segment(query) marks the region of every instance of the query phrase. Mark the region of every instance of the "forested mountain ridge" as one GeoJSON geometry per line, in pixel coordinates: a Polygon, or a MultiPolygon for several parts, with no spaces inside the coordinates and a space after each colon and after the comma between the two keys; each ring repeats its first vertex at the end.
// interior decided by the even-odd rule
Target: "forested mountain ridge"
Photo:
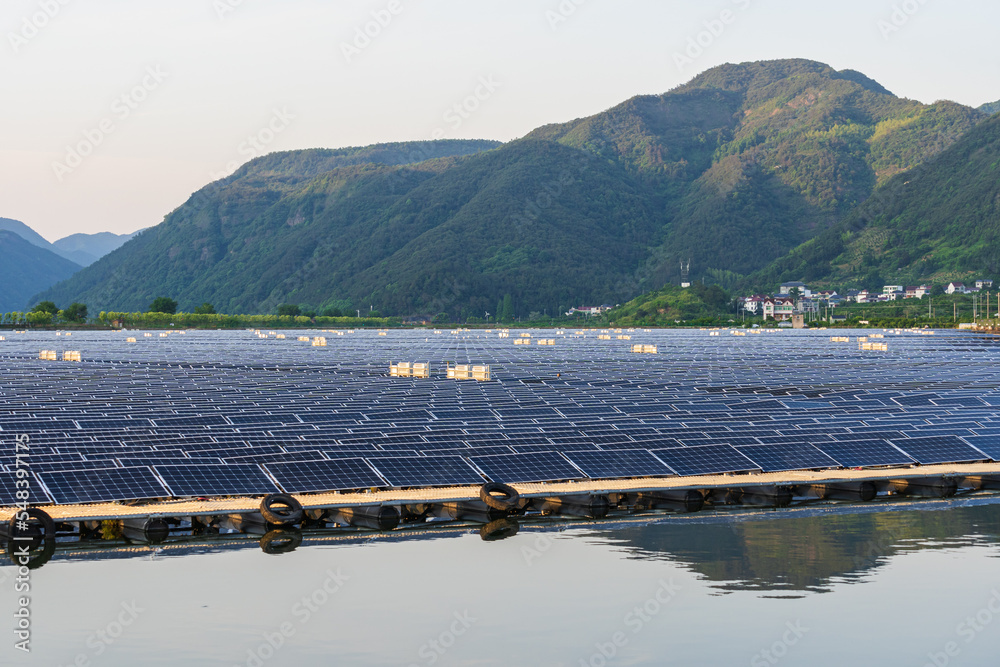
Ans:
{"type": "Polygon", "coordinates": [[[892,179],[872,197],[841,222],[751,277],[752,284],[763,285],[789,280],[805,280],[817,285],[876,287],[888,282],[895,284],[943,283],[981,278],[1000,278],[1000,116],[994,116],[973,129],[954,145],[926,163],[892,179]]]}
{"type": "Polygon", "coordinates": [[[691,278],[707,276],[728,286],[838,222],[884,182],[936,155],[985,118],[982,112],[946,101],[929,105],[898,98],[864,75],[802,59],[719,66],[662,95],[635,97],[595,116],[542,127],[502,147],[492,142],[420,142],[350,149],[291,151],[257,158],[226,178],[205,187],[153,228],[38,299],[87,302],[94,309],[140,309],[157,295],[170,295],[188,309],[207,300],[224,312],[267,312],[284,302],[323,306],[374,308],[388,314],[486,315],[508,293],[518,315],[559,311],[577,304],[624,302],[640,293],[678,280],[679,260],[691,260],[691,278]]]}

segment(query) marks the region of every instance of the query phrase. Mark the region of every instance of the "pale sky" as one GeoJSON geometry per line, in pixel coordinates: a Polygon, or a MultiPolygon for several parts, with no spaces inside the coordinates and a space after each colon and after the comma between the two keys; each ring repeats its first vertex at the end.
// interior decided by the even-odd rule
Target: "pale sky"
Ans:
{"type": "Polygon", "coordinates": [[[644,0],[281,0],[5,0],[0,7],[0,65],[5,101],[0,110],[0,216],[20,219],[51,241],[75,232],[127,232],[158,223],[193,192],[258,154],[288,149],[353,146],[433,137],[511,140],[539,126],[594,114],[638,94],[660,94],[723,62],[799,57],[862,71],[898,95],[926,102],[949,99],[973,106],[1000,99],[1000,51],[995,47],[1000,4],[977,0],[732,0],[666,1],[644,0]],[[678,62],[691,40],[703,42],[689,62],[678,62]]]}

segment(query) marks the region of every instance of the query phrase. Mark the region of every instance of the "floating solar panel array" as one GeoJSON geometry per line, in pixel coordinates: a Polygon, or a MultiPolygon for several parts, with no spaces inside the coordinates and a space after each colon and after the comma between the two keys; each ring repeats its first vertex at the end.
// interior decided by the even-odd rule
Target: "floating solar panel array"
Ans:
{"type": "Polygon", "coordinates": [[[534,335],[556,341],[550,346],[516,345],[487,331],[434,332],[424,330],[330,334],[326,348],[297,341],[316,332],[287,332],[284,339],[243,331],[174,333],[145,337],[132,332],[73,332],[72,344],[84,361],[71,363],[38,360],[38,350],[59,347],[54,331],[11,334],[0,345],[0,505],[15,503],[19,480],[26,480],[31,504],[124,501],[150,498],[248,495],[476,484],[486,481],[523,482],[919,465],[1000,460],[1000,348],[989,338],[966,332],[885,332],[889,352],[871,353],[831,343],[826,332],[790,331],[734,337],[712,336],[704,331],[631,331],[629,343],[597,338],[601,332],[545,331],[534,335]],[[457,382],[443,376],[447,364],[490,364],[492,382],[457,382]],[[389,364],[414,358],[432,364],[429,379],[388,377],[389,364]],[[658,355],[634,355],[630,345],[657,345],[658,355]],[[22,434],[30,437],[28,448],[16,444],[22,434]]]}

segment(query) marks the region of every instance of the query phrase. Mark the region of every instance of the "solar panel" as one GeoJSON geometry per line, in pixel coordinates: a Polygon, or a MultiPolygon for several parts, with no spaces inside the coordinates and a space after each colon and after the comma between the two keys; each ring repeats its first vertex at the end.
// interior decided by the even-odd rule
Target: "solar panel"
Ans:
{"type": "Polygon", "coordinates": [[[800,443],[798,444],[768,444],[741,446],[736,449],[755,463],[765,472],[778,472],[782,471],[833,468],[839,467],[840,463],[810,444],[800,443]]]}
{"type": "Polygon", "coordinates": [[[47,504],[52,502],[47,492],[40,485],[34,474],[29,473],[27,477],[20,477],[14,472],[0,472],[0,506],[12,506],[22,501],[17,496],[17,491],[26,489],[16,486],[19,479],[28,482],[27,490],[29,495],[26,500],[29,504],[47,504]]]}
{"type": "Polygon", "coordinates": [[[247,464],[210,465],[196,463],[188,465],[157,465],[153,469],[164,482],[173,497],[245,495],[260,495],[279,492],[278,488],[258,465],[247,464]]]}
{"type": "Polygon", "coordinates": [[[820,443],[815,446],[845,467],[852,468],[905,465],[912,465],[915,461],[886,440],[877,438],[862,439],[820,443]]]}
{"type": "Polygon", "coordinates": [[[664,476],[671,476],[676,474],[672,469],[647,450],[637,449],[617,449],[610,451],[572,451],[564,452],[564,456],[591,478],[598,479],[605,479],[629,477],[664,476]]]}
{"type": "Polygon", "coordinates": [[[268,473],[276,480],[283,491],[289,493],[323,492],[386,486],[384,482],[364,459],[356,458],[344,458],[331,460],[301,462],[273,463],[262,464],[268,473]]]}
{"type": "Polygon", "coordinates": [[[730,445],[708,445],[704,446],[651,450],[653,454],[682,476],[702,475],[741,472],[760,471],[759,466],[730,445]]]}
{"type": "Polygon", "coordinates": [[[956,436],[935,436],[893,440],[891,443],[922,465],[927,465],[941,463],[958,463],[979,461],[989,459],[986,455],[956,436]]]}
{"type": "Polygon", "coordinates": [[[533,452],[522,454],[475,456],[469,457],[470,461],[480,469],[491,481],[507,483],[528,482],[536,482],[577,479],[586,477],[566,459],[556,452],[533,452]]]}
{"type": "Polygon", "coordinates": [[[409,487],[482,484],[484,480],[480,474],[475,470],[460,456],[451,456],[404,457],[383,457],[370,460],[369,464],[393,487],[409,487]]]}
{"type": "Polygon", "coordinates": [[[977,449],[981,451],[995,461],[1000,461],[1000,434],[995,435],[962,436],[963,439],[977,449]]]}
{"type": "Polygon", "coordinates": [[[39,472],[38,477],[49,491],[55,504],[70,504],[169,497],[169,492],[148,467],[132,467],[63,471],[39,472]]]}

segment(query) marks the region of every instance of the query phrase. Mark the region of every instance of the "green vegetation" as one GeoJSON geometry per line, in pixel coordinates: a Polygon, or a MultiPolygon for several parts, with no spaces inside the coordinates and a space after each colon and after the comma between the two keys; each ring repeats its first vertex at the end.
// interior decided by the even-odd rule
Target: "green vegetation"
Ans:
{"type": "Polygon", "coordinates": [[[86,321],[88,313],[88,307],[84,304],[78,302],[74,302],[68,307],[59,313],[62,319],[67,322],[80,323],[86,321]]]}
{"type": "Polygon", "coordinates": [[[372,317],[331,317],[319,316],[315,317],[280,315],[239,315],[217,314],[147,312],[109,312],[101,311],[96,320],[103,326],[115,328],[160,328],[164,327],[191,328],[244,328],[248,327],[289,328],[334,327],[383,327],[400,326],[400,320],[394,318],[372,317]]]}
{"type": "Polygon", "coordinates": [[[204,301],[201,305],[194,309],[194,314],[200,314],[204,315],[211,314],[216,314],[216,310],[212,304],[204,301]]]}
{"type": "Polygon", "coordinates": [[[987,114],[992,115],[1000,111],[1000,100],[995,102],[988,103],[981,105],[983,106],[978,107],[978,111],[987,114]]]}
{"type": "Polygon", "coordinates": [[[842,221],[751,277],[747,282],[754,286],[772,286],[788,280],[804,280],[814,288],[834,285],[843,290],[851,287],[880,288],[884,283],[906,284],[962,282],[1000,276],[1000,218],[996,202],[1000,201],[1000,117],[994,117],[977,126],[950,148],[925,164],[888,181],[867,202],[842,221]]]}
{"type": "Polygon", "coordinates": [[[161,296],[154,299],[147,309],[148,312],[155,313],[173,314],[177,312],[178,305],[177,301],[168,297],[161,296]]]}
{"type": "Polygon", "coordinates": [[[161,223],[37,298],[85,301],[96,308],[140,309],[158,294],[171,293],[185,310],[207,301],[228,312],[276,312],[281,304],[298,304],[302,312],[375,308],[387,314],[431,317],[444,312],[454,322],[490,316],[503,322],[564,312],[573,306],[622,302],[652,287],[678,282],[679,261],[691,259],[691,279],[717,278],[728,288],[844,218],[882,183],[939,153],[985,117],[981,112],[949,102],[926,105],[896,97],[865,76],[804,59],[719,66],[662,95],[636,97],[598,115],[537,129],[524,138],[499,147],[489,142],[428,142],[278,153],[253,160],[229,177],[205,187],[161,223]]]}
{"type": "Polygon", "coordinates": [[[675,286],[667,286],[653,292],[643,295],[604,314],[603,319],[616,326],[665,326],[688,325],[702,326],[728,323],[735,319],[734,305],[728,294],[718,285],[706,286],[700,283],[695,283],[689,288],[682,288],[675,286]]]}

